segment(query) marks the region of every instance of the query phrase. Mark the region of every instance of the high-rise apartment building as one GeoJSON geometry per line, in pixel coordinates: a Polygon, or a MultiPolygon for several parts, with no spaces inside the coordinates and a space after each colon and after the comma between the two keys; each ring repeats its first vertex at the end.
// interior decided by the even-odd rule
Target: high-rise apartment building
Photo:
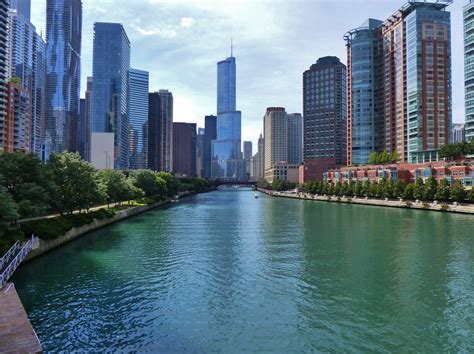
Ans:
{"type": "Polygon", "coordinates": [[[85,98],[80,100],[80,117],[78,133],[78,149],[81,156],[85,161],[90,161],[91,137],[91,115],[92,83],[92,77],[87,77],[87,85],[85,93],[85,98]]]}
{"type": "Polygon", "coordinates": [[[136,69],[130,69],[129,76],[129,93],[128,114],[130,130],[129,133],[129,169],[143,169],[148,167],[148,102],[149,80],[149,72],[136,69]]]}
{"type": "Polygon", "coordinates": [[[465,130],[465,124],[457,123],[459,124],[453,124],[453,143],[458,143],[466,141],[465,130]]]}
{"type": "Polygon", "coordinates": [[[204,142],[203,151],[203,171],[204,169],[203,176],[205,178],[211,178],[212,154],[212,141],[217,138],[217,117],[213,115],[205,116],[204,142]]]}
{"type": "Polygon", "coordinates": [[[215,179],[243,179],[245,172],[245,164],[242,158],[241,145],[241,112],[236,110],[236,65],[235,58],[231,53],[231,57],[217,63],[217,139],[212,142],[212,154],[213,158],[211,176],[215,179]]]}
{"type": "Polygon", "coordinates": [[[45,104],[45,135],[46,155],[52,152],[61,152],[65,150],[77,151],[77,132],[79,116],[80,82],[82,15],[82,0],[47,0],[46,29],[46,58],[47,62],[46,71],[45,104]]]}
{"type": "Polygon", "coordinates": [[[464,7],[463,11],[464,33],[464,72],[465,94],[465,135],[466,141],[474,140],[474,0],[469,0],[469,3],[464,7]]]}
{"type": "Polygon", "coordinates": [[[7,90],[8,70],[9,72],[8,63],[8,39],[9,35],[8,28],[8,22],[9,0],[0,0],[0,151],[4,150],[6,143],[6,117],[7,90]]]}
{"type": "Polygon", "coordinates": [[[307,180],[316,179],[322,180],[322,174],[329,169],[345,164],[347,159],[346,155],[347,147],[347,122],[346,75],[346,66],[340,62],[339,58],[331,56],[318,58],[316,63],[303,73],[303,99],[304,135],[304,157],[307,180]]]}
{"type": "Polygon", "coordinates": [[[196,123],[173,123],[173,172],[179,175],[192,176],[196,176],[196,123]]]}
{"type": "Polygon", "coordinates": [[[93,64],[93,90],[91,124],[92,133],[114,133],[115,154],[114,169],[128,169],[129,144],[128,96],[130,61],[130,42],[123,26],[117,23],[99,23],[94,23],[93,64]]]}
{"type": "MultiPolygon", "coordinates": [[[[297,142],[302,150],[301,138],[297,141],[289,136],[288,119],[288,115],[283,107],[268,107],[264,119],[264,177],[267,181],[271,182],[276,179],[292,182],[298,182],[299,174],[299,164],[289,163],[289,154],[294,152],[297,147],[291,145],[297,142]]],[[[302,125],[301,123],[299,132],[295,132],[294,128],[290,128],[291,134],[300,134],[302,137],[302,125]]],[[[293,115],[292,119],[298,115],[293,115]]],[[[302,119],[300,114],[298,118],[302,119]]],[[[298,155],[301,156],[302,152],[298,155]]]]}
{"type": "Polygon", "coordinates": [[[196,139],[196,175],[199,177],[203,177],[204,171],[204,145],[205,129],[203,128],[198,128],[198,131],[196,139]]]}
{"type": "Polygon", "coordinates": [[[299,113],[294,113],[290,114],[287,114],[287,135],[288,153],[287,160],[289,164],[300,165],[303,161],[303,116],[299,113]]]}
{"type": "Polygon", "coordinates": [[[4,131],[5,135],[4,151],[11,152],[17,152],[30,153],[31,145],[31,116],[32,112],[31,103],[31,96],[29,91],[22,87],[20,83],[16,83],[12,81],[7,84],[6,122],[4,131]]]}
{"type": "Polygon", "coordinates": [[[362,164],[367,163],[370,152],[386,150],[390,152],[397,151],[401,161],[416,162],[436,160],[438,148],[450,142],[451,116],[451,52],[450,13],[445,9],[453,0],[432,1],[410,1],[382,23],[376,20],[370,19],[360,27],[347,33],[345,37],[348,49],[348,164],[362,164]]]}
{"type": "Polygon", "coordinates": [[[148,167],[155,171],[172,171],[172,162],[173,152],[172,148],[173,140],[173,98],[172,93],[167,90],[160,90],[157,92],[149,93],[148,126],[148,167]]]}

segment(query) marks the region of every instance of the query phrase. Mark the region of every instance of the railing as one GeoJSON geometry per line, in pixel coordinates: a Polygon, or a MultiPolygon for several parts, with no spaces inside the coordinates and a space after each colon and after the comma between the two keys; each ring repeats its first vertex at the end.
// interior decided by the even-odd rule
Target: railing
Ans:
{"type": "Polygon", "coordinates": [[[20,247],[20,242],[18,241],[17,240],[14,244],[0,260],[0,272],[3,272],[4,267],[8,264],[17,252],[20,247]]]}
{"type": "Polygon", "coordinates": [[[39,242],[38,238],[33,235],[31,239],[30,239],[22,246],[13,259],[3,271],[0,275],[0,290],[5,285],[8,280],[13,274],[14,272],[25,258],[30,251],[34,248],[36,248],[39,242]]]}

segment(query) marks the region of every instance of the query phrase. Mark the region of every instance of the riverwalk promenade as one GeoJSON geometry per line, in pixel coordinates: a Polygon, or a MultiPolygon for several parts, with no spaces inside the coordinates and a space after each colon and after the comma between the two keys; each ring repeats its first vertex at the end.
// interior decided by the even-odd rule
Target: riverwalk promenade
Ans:
{"type": "Polygon", "coordinates": [[[451,212],[469,214],[474,214],[474,204],[448,203],[413,201],[398,199],[377,199],[365,197],[342,196],[328,195],[321,195],[301,192],[279,191],[275,191],[259,188],[257,190],[271,196],[307,200],[312,200],[324,202],[333,202],[354,204],[389,207],[405,208],[436,211],[451,212]]]}
{"type": "Polygon", "coordinates": [[[43,350],[34,330],[28,319],[27,315],[15,289],[13,283],[9,283],[2,289],[0,289],[0,352],[5,353],[13,352],[18,353],[37,353],[43,350]]]}

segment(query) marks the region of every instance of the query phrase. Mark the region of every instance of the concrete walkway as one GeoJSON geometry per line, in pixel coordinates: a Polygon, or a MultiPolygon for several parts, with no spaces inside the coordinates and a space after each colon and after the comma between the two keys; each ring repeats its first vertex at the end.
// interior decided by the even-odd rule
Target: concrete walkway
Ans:
{"type": "Polygon", "coordinates": [[[21,352],[34,353],[41,352],[42,348],[34,330],[28,319],[25,311],[14,286],[12,283],[8,283],[3,289],[0,289],[0,353],[17,353],[21,352]]]}

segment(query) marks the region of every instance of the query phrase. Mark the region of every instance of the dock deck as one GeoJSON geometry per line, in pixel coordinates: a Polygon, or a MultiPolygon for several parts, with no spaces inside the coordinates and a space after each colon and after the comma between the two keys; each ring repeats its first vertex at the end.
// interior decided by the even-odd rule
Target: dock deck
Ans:
{"type": "Polygon", "coordinates": [[[41,345],[31,324],[28,319],[26,313],[14,286],[12,283],[7,283],[3,289],[0,289],[0,352],[24,352],[35,353],[43,351],[41,345]]]}

